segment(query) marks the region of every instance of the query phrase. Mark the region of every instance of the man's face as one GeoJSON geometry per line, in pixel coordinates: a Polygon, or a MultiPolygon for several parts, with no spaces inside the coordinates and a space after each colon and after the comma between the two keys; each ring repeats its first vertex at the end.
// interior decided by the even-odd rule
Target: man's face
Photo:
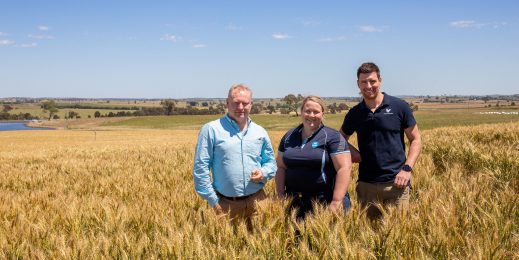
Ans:
{"type": "Polygon", "coordinates": [[[376,71],[371,73],[363,73],[359,74],[359,78],[357,82],[359,88],[363,97],[366,99],[375,99],[379,93],[380,91],[380,87],[382,80],[378,78],[376,71]]]}
{"type": "Polygon", "coordinates": [[[251,93],[245,90],[237,89],[233,91],[232,96],[227,98],[227,105],[229,116],[234,120],[238,122],[243,122],[247,120],[252,106],[252,102],[251,93]]]}

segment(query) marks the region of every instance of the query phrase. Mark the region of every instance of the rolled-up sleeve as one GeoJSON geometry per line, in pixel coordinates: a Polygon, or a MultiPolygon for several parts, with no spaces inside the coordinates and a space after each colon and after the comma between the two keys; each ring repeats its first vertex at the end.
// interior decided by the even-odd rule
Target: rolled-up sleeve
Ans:
{"type": "Polygon", "coordinates": [[[274,153],[271,142],[267,134],[265,132],[265,138],[262,139],[264,140],[261,155],[261,170],[265,179],[268,180],[272,179],[275,176],[277,169],[274,153]]]}
{"type": "Polygon", "coordinates": [[[210,173],[214,157],[213,155],[214,137],[214,133],[209,125],[205,125],[200,131],[197,142],[194,161],[193,174],[195,190],[203,199],[207,200],[210,206],[213,207],[219,202],[218,196],[216,194],[212,184],[210,173]]]}

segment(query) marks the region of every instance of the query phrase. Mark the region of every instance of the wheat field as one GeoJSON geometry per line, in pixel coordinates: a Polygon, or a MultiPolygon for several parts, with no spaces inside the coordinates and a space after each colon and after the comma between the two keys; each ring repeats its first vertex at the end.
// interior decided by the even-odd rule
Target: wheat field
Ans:
{"type": "MultiPolygon", "coordinates": [[[[371,224],[357,205],[353,182],[349,189],[354,204],[348,214],[334,214],[321,207],[303,223],[283,214],[288,201],[274,199],[273,182],[268,183],[266,190],[270,198],[260,203],[258,215],[254,220],[252,234],[243,224],[235,227],[224,217],[217,217],[204,201],[195,194],[191,173],[197,130],[39,131],[0,132],[0,258],[15,259],[154,258],[209,259],[314,259],[377,258],[519,259],[519,123],[505,123],[471,127],[449,127],[422,131],[423,152],[415,168],[410,210],[406,211],[387,209],[383,222],[371,224]]],[[[269,131],[275,150],[284,131],[269,131]]]]}

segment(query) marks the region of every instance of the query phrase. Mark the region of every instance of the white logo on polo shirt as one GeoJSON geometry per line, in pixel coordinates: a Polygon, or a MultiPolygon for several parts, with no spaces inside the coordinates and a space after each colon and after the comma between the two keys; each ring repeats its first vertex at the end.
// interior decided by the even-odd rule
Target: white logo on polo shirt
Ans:
{"type": "Polygon", "coordinates": [[[385,111],[387,111],[383,114],[394,114],[392,113],[391,112],[391,108],[386,108],[385,111]]]}

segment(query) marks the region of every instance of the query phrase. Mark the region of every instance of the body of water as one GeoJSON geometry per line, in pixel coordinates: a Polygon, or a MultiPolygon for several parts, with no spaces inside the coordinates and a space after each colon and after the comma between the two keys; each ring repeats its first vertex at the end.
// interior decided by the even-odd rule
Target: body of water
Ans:
{"type": "Polygon", "coordinates": [[[0,131],[6,131],[25,130],[52,130],[52,128],[38,128],[28,127],[25,122],[8,122],[4,123],[0,122],[0,131]]]}

